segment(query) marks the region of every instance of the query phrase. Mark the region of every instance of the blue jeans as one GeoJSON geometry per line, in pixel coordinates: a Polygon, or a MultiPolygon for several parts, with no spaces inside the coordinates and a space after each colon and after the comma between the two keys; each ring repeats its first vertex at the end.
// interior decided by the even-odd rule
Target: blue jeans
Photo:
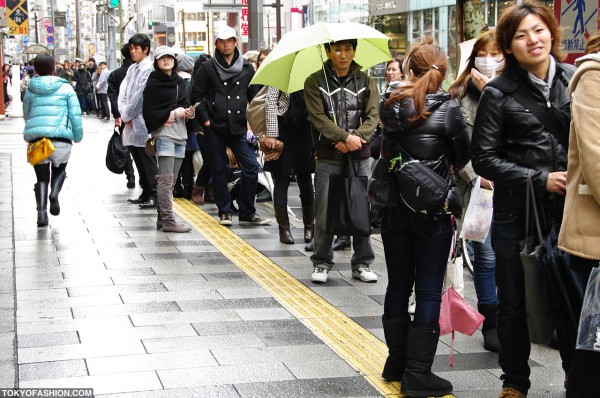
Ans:
{"type": "Polygon", "coordinates": [[[474,283],[478,304],[482,305],[489,304],[497,304],[496,283],[495,273],[496,271],[496,257],[492,245],[493,233],[490,231],[485,243],[473,241],[469,242],[473,250],[474,259],[473,263],[474,273],[474,283]]]}
{"type": "Polygon", "coordinates": [[[80,105],[82,113],[85,112],[87,112],[87,94],[85,93],[79,93],[77,95],[80,105]]]}
{"type": "Polygon", "coordinates": [[[520,258],[520,241],[525,238],[525,216],[495,210],[492,227],[493,237],[493,244],[496,249],[496,280],[498,287],[498,323],[497,328],[500,345],[499,363],[504,373],[501,377],[504,387],[512,387],[526,394],[531,386],[528,360],[530,355],[531,347],[526,315],[523,267],[520,258]]]}
{"type": "Polygon", "coordinates": [[[385,297],[384,308],[384,316],[391,317],[408,318],[408,303],[414,282],[415,287],[416,303],[414,323],[419,326],[431,328],[438,327],[443,283],[452,241],[453,229],[450,215],[444,215],[435,219],[422,216],[402,207],[398,208],[384,209],[382,216],[382,230],[381,234],[388,274],[388,284],[385,297]]]}
{"type": "Polygon", "coordinates": [[[204,126],[205,137],[211,156],[209,157],[216,204],[220,215],[228,213],[232,213],[231,206],[231,199],[227,184],[229,171],[228,160],[225,147],[229,147],[233,152],[241,170],[241,185],[237,200],[239,207],[239,218],[242,220],[247,220],[256,212],[254,204],[257,186],[259,165],[256,158],[256,154],[244,135],[239,136],[226,133],[215,132],[210,126],[204,126]]]}
{"type": "MultiPolygon", "coordinates": [[[[315,267],[320,267],[330,270],[334,264],[333,259],[332,243],[334,236],[326,233],[327,202],[329,194],[329,178],[330,174],[340,174],[343,170],[343,164],[330,163],[317,160],[314,180],[315,188],[315,195],[314,208],[315,214],[314,237],[314,251],[310,258],[315,267]]],[[[373,262],[375,257],[371,244],[370,237],[353,237],[352,241],[353,249],[351,260],[352,269],[356,270],[364,265],[369,265],[373,262]]],[[[370,159],[363,159],[355,161],[356,171],[358,176],[370,176],[370,170],[368,164],[370,159]]]]}

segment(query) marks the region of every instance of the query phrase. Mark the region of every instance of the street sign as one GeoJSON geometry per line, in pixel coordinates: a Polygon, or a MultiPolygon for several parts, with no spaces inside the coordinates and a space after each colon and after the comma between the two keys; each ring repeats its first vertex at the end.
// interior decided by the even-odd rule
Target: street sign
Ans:
{"type": "Polygon", "coordinates": [[[52,34],[54,33],[54,27],[50,25],[50,27],[49,25],[46,29],[47,33],[52,34]]]}
{"type": "Polygon", "coordinates": [[[55,36],[47,36],[46,39],[49,44],[53,44],[55,42],[54,37],[55,36]]]}
{"type": "Polygon", "coordinates": [[[44,18],[43,22],[43,26],[45,29],[49,27],[50,25],[51,27],[51,22],[49,18],[44,18]]]}
{"type": "Polygon", "coordinates": [[[10,35],[28,35],[29,33],[28,8],[27,4],[27,0],[10,0],[6,2],[6,8],[5,13],[10,35]]]}
{"type": "Polygon", "coordinates": [[[26,45],[29,43],[29,37],[27,36],[26,35],[23,39],[23,44],[26,45]]]}

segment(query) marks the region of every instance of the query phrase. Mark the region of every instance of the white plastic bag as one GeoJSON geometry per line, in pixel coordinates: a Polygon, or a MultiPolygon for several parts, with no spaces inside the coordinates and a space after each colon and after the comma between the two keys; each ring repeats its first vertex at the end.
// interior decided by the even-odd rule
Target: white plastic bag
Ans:
{"type": "Polygon", "coordinates": [[[193,166],[195,175],[199,175],[198,174],[203,165],[203,159],[200,150],[198,150],[194,152],[193,159],[193,166]]]}
{"type": "Polygon", "coordinates": [[[588,350],[600,352],[600,268],[593,268],[588,281],[584,297],[579,324],[576,348],[582,350],[588,350]]]}
{"type": "Polygon", "coordinates": [[[488,235],[492,221],[493,211],[493,191],[485,189],[480,186],[481,177],[478,177],[472,190],[469,203],[463,220],[460,238],[484,243],[488,235]]]}

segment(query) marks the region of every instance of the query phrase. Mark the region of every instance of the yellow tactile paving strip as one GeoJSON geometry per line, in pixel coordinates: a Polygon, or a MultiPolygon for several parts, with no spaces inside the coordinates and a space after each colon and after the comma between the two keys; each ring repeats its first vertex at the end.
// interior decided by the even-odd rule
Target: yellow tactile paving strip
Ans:
{"type": "Polygon", "coordinates": [[[200,209],[189,200],[174,199],[174,208],[177,213],[204,236],[210,243],[274,297],[278,302],[322,340],[359,373],[384,396],[400,397],[399,383],[387,383],[380,377],[387,354],[387,347],[383,342],[304,285],[229,229],[222,226],[211,216],[200,209]]]}

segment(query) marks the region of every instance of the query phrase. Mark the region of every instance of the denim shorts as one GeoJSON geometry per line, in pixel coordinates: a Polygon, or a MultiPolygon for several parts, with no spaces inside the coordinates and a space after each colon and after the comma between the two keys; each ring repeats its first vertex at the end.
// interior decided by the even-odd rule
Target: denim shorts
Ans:
{"type": "Polygon", "coordinates": [[[156,156],[168,156],[178,158],[185,158],[185,144],[178,144],[168,140],[157,138],[156,143],[156,156]]]}

